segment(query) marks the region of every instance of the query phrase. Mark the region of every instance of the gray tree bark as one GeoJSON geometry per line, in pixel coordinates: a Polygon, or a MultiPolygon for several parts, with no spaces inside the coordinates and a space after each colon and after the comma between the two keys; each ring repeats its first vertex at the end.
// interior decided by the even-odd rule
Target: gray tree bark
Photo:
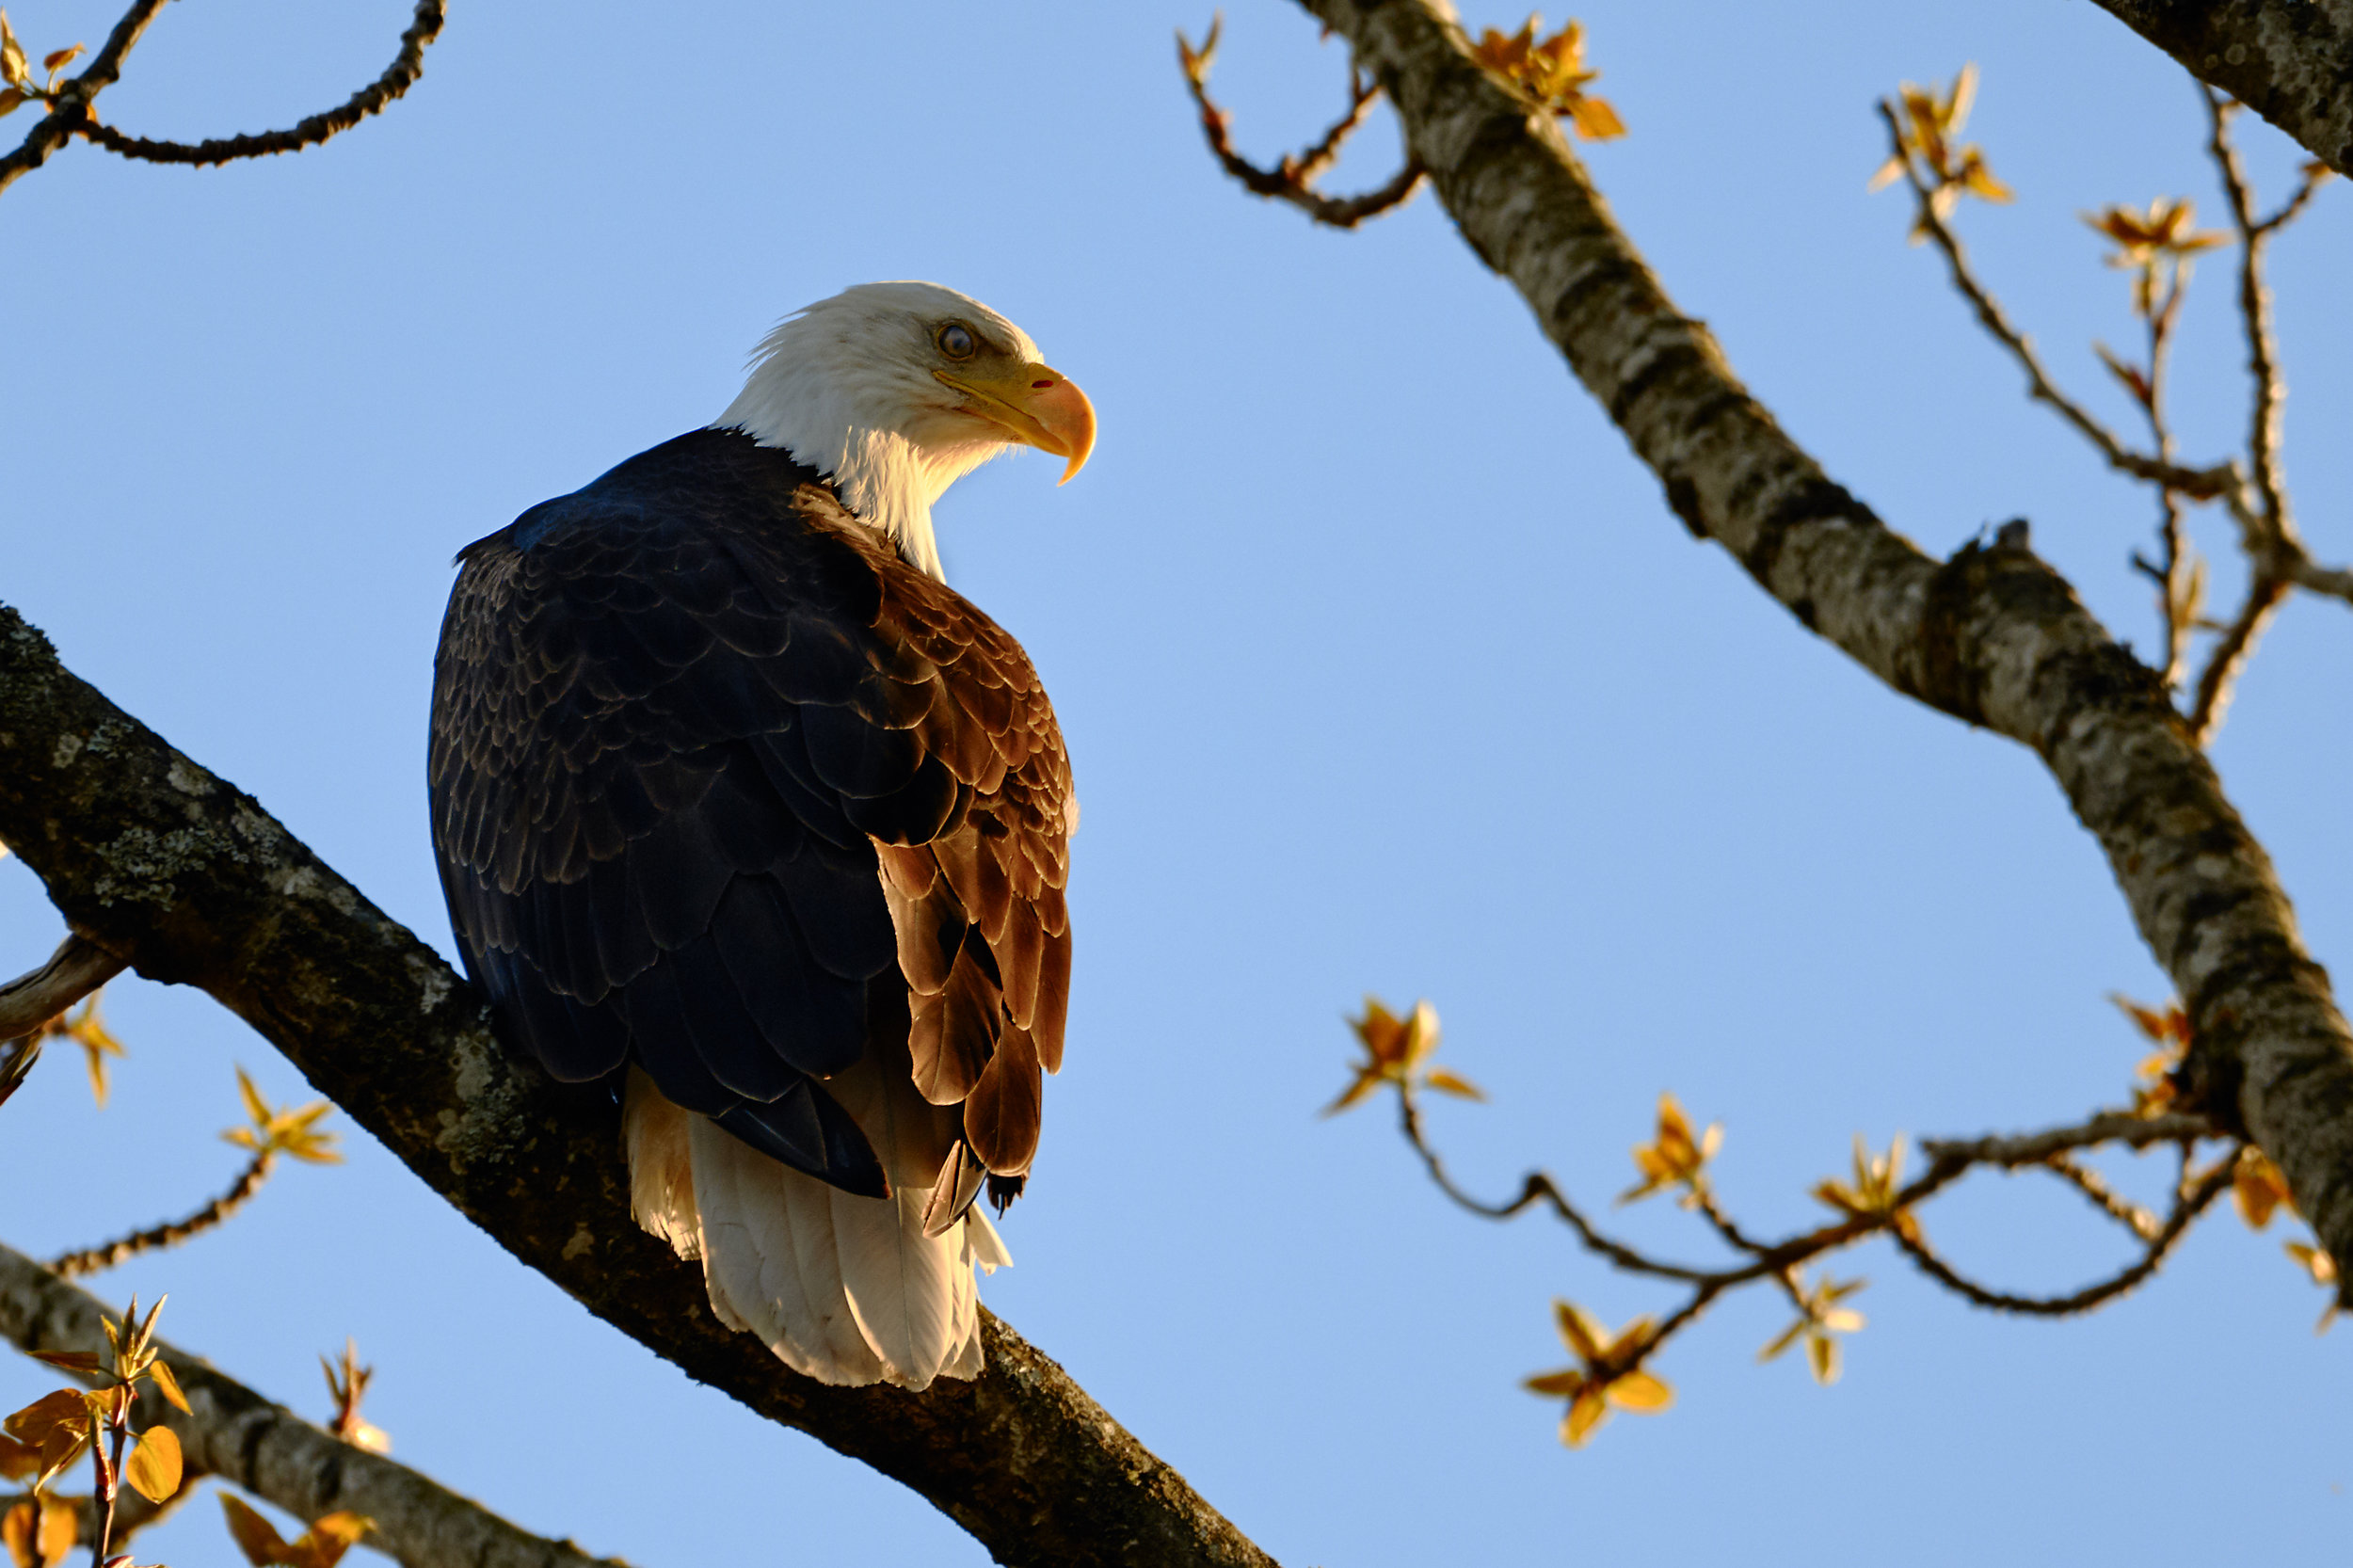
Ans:
{"type": "MultiPolygon", "coordinates": [[[[537,1538],[392,1460],[350,1446],[168,1343],[161,1351],[192,1407],[187,1415],[171,1410],[157,1397],[142,1397],[140,1425],[168,1425],[181,1439],[190,1487],[204,1475],[219,1476],[308,1522],[340,1510],[353,1510],[376,1521],[368,1544],[391,1554],[407,1568],[626,1568],[616,1560],[593,1559],[569,1542],[537,1538]]],[[[26,1352],[105,1350],[100,1302],[26,1257],[0,1244],[0,1336],[26,1352]]]]}
{"type": "Polygon", "coordinates": [[[200,986],[251,1024],[325,1094],[501,1244],[632,1338],[756,1411],[871,1464],[928,1498],[1008,1564],[1272,1568],[1271,1560],[1107,1414],[1051,1360],[984,1309],[986,1372],[975,1382],[942,1380],[920,1396],[886,1386],[835,1389],[791,1372],[754,1338],[724,1329],[710,1314],[699,1271],[637,1228],[630,1214],[616,1110],[601,1093],[562,1088],[498,1047],[482,997],[412,934],[384,915],[250,799],[174,749],[64,668],[41,633],[0,605],[0,837],[36,872],[72,929],[152,980],[200,986]]]}
{"type": "Polygon", "coordinates": [[[2201,80],[2247,104],[2337,171],[2353,178],[2353,0],[2097,0],[2101,6],[2201,80]]]}
{"type": "MultiPolygon", "coordinates": [[[[1477,64],[1462,29],[1432,0],[1301,0],[1305,9],[1351,42],[1357,64],[1387,91],[1416,156],[1474,253],[1516,286],[1545,333],[1662,484],[1668,504],[1695,536],[1718,542],[1807,629],[1828,639],[1899,693],[2030,745],[2047,763],[2082,824],[2099,839],[2143,937],[2173,980],[2195,1029],[2190,1085],[2201,1110],[2257,1143],[2284,1170],[2299,1208],[2333,1257],[2353,1261],[2353,1039],[2321,967],[2307,954],[2267,856],[2239,817],[2155,676],[2106,632],[2017,532],[1937,562],[1887,526],[1798,446],[1738,381],[1705,326],[1679,314],[1595,189],[1550,115],[1533,108],[1477,64]]],[[[2353,1305],[2353,1269],[2339,1288],[2353,1305]]]]}

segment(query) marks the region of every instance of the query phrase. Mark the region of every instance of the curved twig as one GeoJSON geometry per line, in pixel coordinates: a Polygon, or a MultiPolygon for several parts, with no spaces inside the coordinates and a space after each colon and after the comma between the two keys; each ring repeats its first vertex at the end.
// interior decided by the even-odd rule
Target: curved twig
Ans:
{"type": "Polygon", "coordinates": [[[2158,1232],[2159,1223],[2151,1211],[2116,1192],[2098,1173],[2064,1157],[2056,1156],[2043,1162],[2043,1167],[2081,1193],[2095,1208],[2146,1242],[2158,1232]]]}
{"type": "Polygon", "coordinates": [[[193,144],[132,136],[88,118],[74,127],[75,133],[114,153],[141,161],[199,167],[305,150],[345,131],[404,95],[422,75],[424,50],[436,40],[445,23],[444,0],[418,0],[411,24],[400,37],[400,49],[390,66],[375,80],[337,106],[308,117],[289,129],[211,139],[193,144]]]}
{"type": "Polygon", "coordinates": [[[1911,158],[1894,107],[1883,100],[1877,107],[1890,133],[1896,158],[1915,199],[1919,226],[1945,256],[1954,287],[1970,302],[1985,330],[2009,352],[2028,376],[2030,397],[2049,405],[2099,450],[2111,468],[2200,500],[2219,498],[2240,488],[2242,480],[2233,464],[2226,463],[2204,469],[2190,469],[2131,450],[2112,431],[2059,388],[2045,368],[2029,340],[2011,324],[2003,309],[1976,276],[1959,238],[1938,212],[1911,158]]]}
{"type": "Polygon", "coordinates": [[[1313,181],[1329,168],[1348,136],[1359,127],[1381,88],[1352,73],[1352,106],[1317,144],[1299,156],[1286,155],[1274,169],[1262,169],[1239,154],[1231,145],[1228,115],[1208,96],[1207,81],[1222,25],[1214,23],[1197,50],[1178,32],[1177,42],[1181,71],[1196,107],[1209,148],[1227,173],[1254,194],[1295,205],[1319,224],[1348,230],[1406,202],[1419,187],[1425,171],[1417,159],[1409,154],[1397,173],[1380,187],[1353,198],[1331,198],[1312,189],[1313,181]]]}
{"type": "Polygon", "coordinates": [[[2159,1269],[2193,1221],[2230,1186],[2232,1162],[2227,1160],[2206,1175],[2186,1196],[2178,1196],[2162,1228],[2150,1240],[2140,1257],[2119,1272],[2068,1295],[2054,1297],[2020,1296],[1987,1288],[1959,1273],[1938,1257],[1916,1234],[1890,1232],[1897,1245],[1924,1273],[1977,1304],[1993,1310],[2034,1316],[2068,1316],[2090,1310],[2136,1288],[2159,1269]]]}
{"type": "Polygon", "coordinates": [[[116,1267],[141,1254],[180,1244],[196,1235],[221,1224],[255,1194],[273,1170],[277,1150],[266,1147],[257,1153],[229,1190],[188,1216],[90,1248],[66,1253],[49,1262],[46,1267],[62,1278],[72,1279],[116,1267]]]}

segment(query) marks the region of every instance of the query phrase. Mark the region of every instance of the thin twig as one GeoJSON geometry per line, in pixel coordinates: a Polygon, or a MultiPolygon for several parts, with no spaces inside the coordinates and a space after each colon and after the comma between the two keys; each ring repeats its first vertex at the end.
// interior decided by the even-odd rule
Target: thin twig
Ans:
{"type": "Polygon", "coordinates": [[[2302,211],[2323,178],[2308,169],[2297,191],[2269,218],[2255,217],[2253,194],[2229,128],[2239,105],[2201,83],[2199,89],[2209,115],[2208,152],[2215,163],[2240,242],[2239,307],[2247,345],[2250,397],[2249,445],[2249,502],[2234,497],[2231,505],[2251,577],[2243,605],[2207,658],[2189,719],[2200,744],[2208,744],[2223,723],[2233,691],[2267,623],[2296,584],[2353,603],[2353,572],[2321,568],[2310,559],[2296,526],[2281,470],[2282,381],[2273,321],[2272,296],[2263,275],[2264,248],[2269,237],[2302,211]]]}
{"type": "Polygon", "coordinates": [[[123,59],[162,8],[166,0],[134,0],[88,68],[62,86],[49,113],[37,122],[17,149],[0,159],[0,191],[42,164],[68,141],[88,117],[88,105],[99,92],[119,79],[123,59]]]}
{"type": "Polygon", "coordinates": [[[2193,1222],[2231,1183],[2231,1161],[2227,1160],[2202,1178],[2187,1195],[2177,1197],[2164,1224],[2149,1241],[2140,1257],[2119,1272],[2070,1294],[2057,1297],[2027,1297],[1992,1290],[1966,1278],[1938,1257],[1917,1235],[1891,1232],[1897,1246],[1927,1274],[1975,1304],[1991,1309],[2033,1316],[2065,1316],[2089,1311],[2132,1289],[2156,1272],[2193,1222]]]}
{"type": "Polygon", "coordinates": [[[196,1235],[221,1224],[256,1193],[273,1170],[277,1150],[266,1147],[255,1155],[234,1183],[218,1197],[186,1217],[96,1246],[64,1254],[45,1265],[54,1272],[69,1280],[114,1268],[141,1254],[180,1244],[196,1235]]]}
{"type": "Polygon", "coordinates": [[[2160,1224],[2149,1209],[2121,1196],[2095,1171],[2063,1156],[2053,1156],[2042,1166],[2084,1195],[2098,1210],[2129,1230],[2145,1242],[2154,1238],[2160,1224]]]}
{"type": "Polygon", "coordinates": [[[2300,184],[2296,193],[2272,215],[2258,221],[2254,226],[2256,232],[2267,235],[2284,227],[2300,216],[2318,190],[2335,172],[2327,166],[2315,160],[2304,165],[2300,184]]]}
{"type": "Polygon", "coordinates": [[[2136,1149],[2220,1135],[2205,1117],[2183,1112],[2146,1117],[2130,1112],[2117,1111],[2099,1113],[2079,1124],[2026,1135],[1993,1135],[1973,1140],[1923,1139],[1921,1151],[1935,1162],[1950,1160],[2006,1168],[2041,1164],[2058,1155],[2107,1144],[2118,1144],[2136,1149]]]}
{"type": "Polygon", "coordinates": [[[70,934],[41,967],[0,986],[0,1042],[40,1033],[44,1026],[115,977],[126,967],[125,961],[76,934],[70,934]]]}
{"type": "MultiPolygon", "coordinates": [[[[193,1495],[205,1473],[191,1465],[184,1467],[182,1487],[160,1503],[152,1503],[135,1491],[118,1501],[112,1535],[114,1547],[123,1549],[137,1532],[162,1522],[193,1495]]],[[[95,1494],[86,1497],[59,1495],[53,1490],[49,1494],[52,1499],[76,1506],[80,1515],[77,1541],[93,1542],[99,1532],[103,1504],[95,1494]]],[[[33,1501],[31,1493],[0,1494],[0,1517],[4,1517],[17,1505],[33,1501]]]]}
{"type": "Polygon", "coordinates": [[[2240,240],[2239,303],[2248,347],[2252,399],[2249,440],[2249,475],[2271,547],[2289,544],[2297,537],[2280,475],[2281,408],[2283,392],[2271,318],[2271,296],[2262,275],[2263,252],[2268,232],[2259,227],[2252,211],[2252,196],[2239,155],[2229,135],[2230,120],[2238,106],[2201,83],[2199,89],[2210,115],[2208,150],[2217,166],[2240,240]]]}
{"type": "Polygon", "coordinates": [[[211,139],[193,144],[130,136],[89,118],[72,129],[97,145],[125,157],[158,163],[200,166],[300,151],[319,144],[382,110],[408,91],[422,75],[424,50],[434,41],[445,24],[444,0],[418,0],[411,24],[401,36],[399,51],[385,72],[341,104],[307,118],[289,129],[211,139]]]}
{"type": "Polygon", "coordinates": [[[2261,635],[2289,593],[2288,581],[2260,574],[2250,583],[2245,602],[2209,653],[2206,665],[2201,675],[2189,720],[2192,734],[2201,745],[2208,744],[2219,728],[2236,684],[2261,635]]]}
{"type": "Polygon", "coordinates": [[[2111,467],[2138,478],[2168,487],[2197,499],[2215,499],[2237,488],[2241,481],[2233,465],[2226,463],[2206,469],[2189,469],[2130,450],[2117,436],[2055,384],[2028,340],[2013,327],[1998,303],[1978,280],[1955,232],[1935,211],[1929,192],[1909,156],[1894,107],[1883,100],[1878,108],[1888,126],[1903,176],[1914,195],[1920,226],[1945,257],[1954,286],[1970,301],[1985,329],[2010,353],[2028,376],[2030,396],[2052,407],[2099,450],[2111,467]]]}
{"type": "Polygon", "coordinates": [[[2217,1135],[2206,1118],[2183,1112],[2148,1117],[2125,1112],[2102,1112],[2075,1125],[2022,1136],[1993,1135],[1972,1140],[1924,1140],[1929,1168],[1893,1193],[1885,1207],[1772,1243],[1753,1239],[1724,1213],[1710,1192],[1694,1179],[1685,1200],[1722,1240],[1748,1256],[1741,1265],[1712,1271],[1657,1260],[1600,1232],[1545,1172],[1528,1174],[1515,1198],[1490,1204],[1459,1188],[1425,1134],[1413,1086],[1399,1088],[1401,1130],[1438,1189],[1457,1205],[1484,1218],[1504,1222],[1541,1203],[1575,1232],[1583,1246],[1627,1272],[1686,1284],[1692,1293],[1641,1343],[1589,1369],[1605,1382],[1630,1372],[1728,1290],[1767,1279],[1775,1280],[1802,1315],[1812,1313],[1798,1272],[1819,1256],[1883,1232],[1925,1272],[1977,1304],[2014,1312],[2049,1315],[2085,1311],[2132,1288],[2157,1270],[2188,1226],[2229,1182],[2230,1160],[2185,1192],[2178,1181],[2172,1210],[2163,1224],[2110,1190],[2096,1175],[2065,1157],[2073,1150],[2112,1144],[2142,1149],[2163,1143],[2177,1145],[2185,1163],[2197,1140],[2217,1135]],[[1922,1203],[1974,1168],[2049,1168],[2145,1241],[2143,1256],[2124,1271],[2070,1296],[2036,1299],[1996,1291],[1965,1278],[1936,1256],[1921,1237],[1913,1214],[1922,1203]]]}
{"type": "Polygon", "coordinates": [[[1347,230],[1402,204],[1417,191],[1425,170],[1410,153],[1398,172],[1379,188],[1353,198],[1331,198],[1312,189],[1313,182],[1331,166],[1348,136],[1359,127],[1381,89],[1360,76],[1352,75],[1352,106],[1311,149],[1297,156],[1286,155],[1274,169],[1261,168],[1241,156],[1231,145],[1228,115],[1208,96],[1207,82],[1223,24],[1215,21],[1198,50],[1178,32],[1177,40],[1181,71],[1195,104],[1209,150],[1228,173],[1253,194],[1288,202],[1303,210],[1314,222],[1347,230]]]}

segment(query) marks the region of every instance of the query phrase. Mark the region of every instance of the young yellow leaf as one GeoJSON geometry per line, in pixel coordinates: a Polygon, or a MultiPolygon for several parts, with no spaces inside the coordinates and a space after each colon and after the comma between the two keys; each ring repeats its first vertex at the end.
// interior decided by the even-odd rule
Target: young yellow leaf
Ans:
{"type": "Polygon", "coordinates": [[[1554,1302],[1557,1328],[1566,1345],[1578,1356],[1589,1363],[1604,1356],[1610,1346],[1610,1336],[1598,1321],[1581,1308],[1561,1299],[1554,1302]]]}
{"type": "Polygon", "coordinates": [[[39,1472],[38,1451],[8,1435],[0,1435],[0,1479],[22,1480],[39,1472]]]}
{"type": "Polygon", "coordinates": [[[1579,1369],[1570,1368],[1551,1373],[1535,1376],[1525,1380],[1523,1385],[1529,1391],[1542,1396],[1574,1398],[1582,1392],[1589,1379],[1579,1369]]]}
{"type": "Polygon", "coordinates": [[[241,1096],[247,1112],[256,1125],[265,1126],[271,1118],[271,1110],[243,1067],[239,1064],[235,1069],[241,1096]]]}
{"type": "Polygon", "coordinates": [[[158,1390],[168,1402],[184,1414],[191,1414],[190,1407],[169,1366],[158,1358],[148,1366],[147,1374],[154,1383],[158,1390]]]}
{"type": "Polygon", "coordinates": [[[43,68],[46,72],[56,72],[86,52],[87,46],[81,42],[69,47],[54,51],[44,57],[43,68]]]}
{"type": "Polygon", "coordinates": [[[77,1542],[79,1528],[79,1509],[58,1498],[43,1496],[35,1545],[40,1568],[58,1568],[71,1554],[77,1542]]]}
{"type": "Polygon", "coordinates": [[[1626,135],[1626,129],[1612,106],[1606,100],[1579,96],[1570,108],[1574,125],[1582,136],[1590,140],[1604,140],[1619,138],[1626,135]]]}
{"type": "Polygon", "coordinates": [[[8,1416],[3,1426],[8,1435],[35,1449],[44,1447],[51,1432],[61,1427],[70,1429],[86,1423],[89,1415],[88,1396],[76,1389],[59,1389],[46,1395],[8,1416]]]}
{"type": "Polygon", "coordinates": [[[4,1542],[14,1568],[39,1568],[34,1543],[36,1511],[32,1501],[23,1501],[8,1510],[4,1519],[0,1519],[0,1542],[4,1542]]]}
{"type": "Polygon", "coordinates": [[[1572,1448],[1582,1447],[1609,1414],[1609,1404],[1601,1389],[1593,1388],[1578,1396],[1572,1404],[1561,1429],[1561,1441],[1572,1448]]]}
{"type": "MultiPolygon", "coordinates": [[[[5,117],[23,105],[26,99],[24,92],[13,88],[0,89],[0,117],[5,117]]],[[[21,1078],[24,1069],[28,1071],[35,1048],[23,1048],[10,1067],[19,1069],[12,1075],[21,1078]]]]}
{"type": "Polygon", "coordinates": [[[270,1568],[286,1560],[287,1544],[273,1526],[253,1509],[224,1490],[219,1495],[230,1532],[248,1560],[257,1568],[270,1568]]]}
{"type": "Polygon", "coordinates": [[[290,1568],[332,1568],[351,1547],[374,1527],[374,1521],[350,1511],[340,1511],[314,1521],[306,1534],[289,1546],[285,1559],[290,1568]]]}
{"type": "Polygon", "coordinates": [[[151,1502],[161,1503],[178,1492],[183,1474],[183,1455],[177,1435],[168,1428],[156,1427],[139,1434],[125,1465],[125,1478],[131,1486],[151,1502]]]}
{"type": "Polygon", "coordinates": [[[1839,1343],[1826,1333],[1809,1334],[1805,1339],[1809,1365],[1817,1383],[1826,1385],[1835,1383],[1839,1375],[1839,1343]]]}
{"type": "Polygon", "coordinates": [[[1427,1072],[1426,1080],[1430,1088],[1457,1096],[1476,1101],[1485,1101],[1486,1096],[1474,1084],[1448,1069],[1436,1066],[1427,1072]]]}
{"type": "Polygon", "coordinates": [[[71,1370],[94,1372],[100,1368],[101,1360],[95,1353],[85,1352],[35,1352],[33,1358],[53,1366],[71,1370]]]}
{"type": "Polygon", "coordinates": [[[1670,1386],[1650,1373],[1639,1369],[1622,1375],[1609,1385],[1607,1393],[1609,1401],[1621,1408],[1636,1414],[1655,1414],[1670,1408],[1673,1402],[1673,1394],[1670,1386]]]}

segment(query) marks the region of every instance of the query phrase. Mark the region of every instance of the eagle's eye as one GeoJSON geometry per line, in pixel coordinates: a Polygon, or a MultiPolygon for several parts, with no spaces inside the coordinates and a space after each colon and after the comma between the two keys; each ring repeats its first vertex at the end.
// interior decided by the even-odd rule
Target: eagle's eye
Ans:
{"type": "Polygon", "coordinates": [[[970,330],[962,324],[951,323],[939,328],[936,336],[936,343],[940,351],[950,359],[959,360],[970,358],[976,350],[976,342],[970,330]]]}

